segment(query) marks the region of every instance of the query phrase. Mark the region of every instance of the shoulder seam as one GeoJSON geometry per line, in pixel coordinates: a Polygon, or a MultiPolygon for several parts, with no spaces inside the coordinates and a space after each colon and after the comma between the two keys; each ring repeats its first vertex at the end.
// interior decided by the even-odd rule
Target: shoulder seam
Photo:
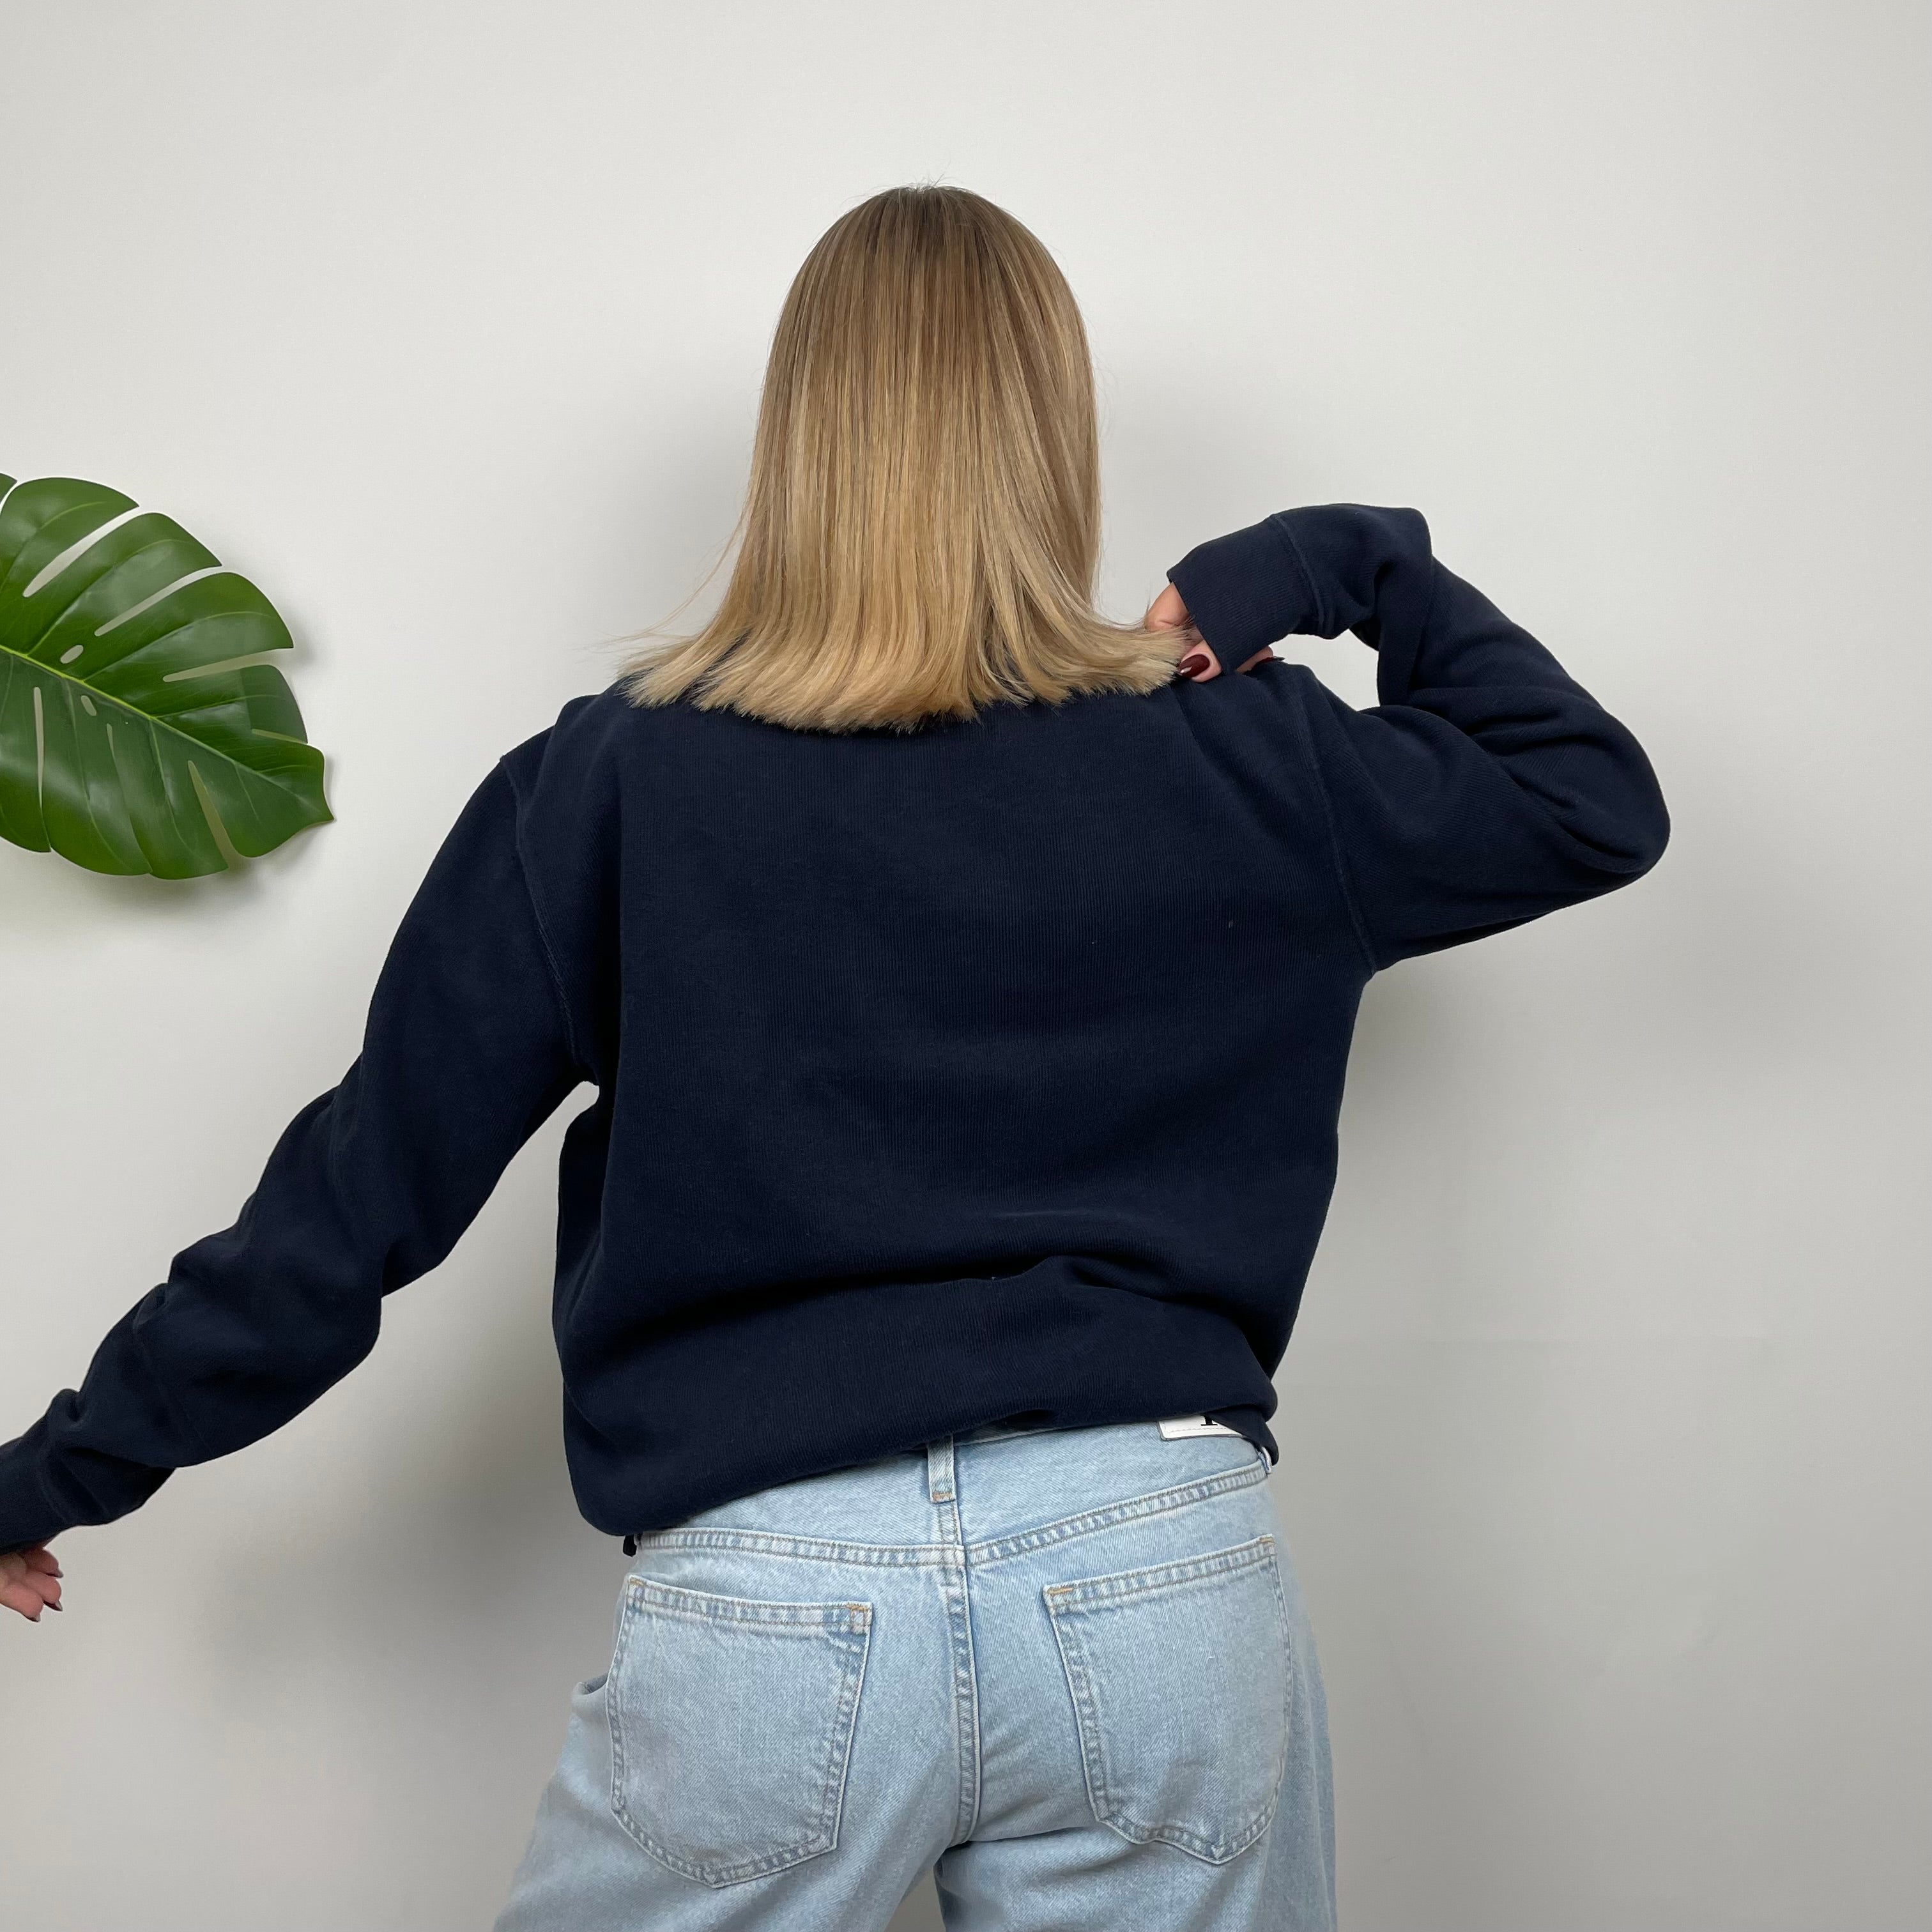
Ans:
{"type": "Polygon", "coordinates": [[[524,836],[524,797],[505,757],[498,761],[498,768],[511,790],[513,800],[512,847],[520,880],[564,1026],[566,1042],[574,1064],[588,1075],[588,1065],[580,1048],[573,1016],[558,962],[532,884],[524,836]]]}
{"type": "MultiPolygon", "coordinates": [[[[1371,978],[1383,969],[1375,956],[1369,930],[1348,876],[1330,793],[1312,740],[1305,710],[1298,704],[1298,727],[1316,784],[1328,834],[1332,867],[1349,917],[1352,929],[1371,978]]],[[[1316,673],[1304,664],[1294,667],[1306,679],[1316,679],[1316,673]]]]}

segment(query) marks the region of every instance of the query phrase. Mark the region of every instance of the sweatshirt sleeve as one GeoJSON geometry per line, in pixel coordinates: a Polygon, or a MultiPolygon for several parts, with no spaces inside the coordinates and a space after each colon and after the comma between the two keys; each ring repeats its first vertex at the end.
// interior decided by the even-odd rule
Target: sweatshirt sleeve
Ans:
{"type": "Polygon", "coordinates": [[[1292,634],[1334,638],[1348,629],[1378,651],[1376,706],[1358,711],[1309,676],[1310,749],[1333,824],[1339,868],[1372,970],[1497,932],[1631,882],[1655,864],[1669,839],[1670,819],[1652,764],[1632,734],[1570,677],[1544,646],[1433,557],[1426,523],[1415,511],[1342,505],[1291,509],[1195,549],[1168,573],[1196,626],[1227,664],[1292,634]]]}
{"type": "Polygon", "coordinates": [[[79,1389],[62,1390],[25,1434],[0,1448],[0,1550],[25,1546],[71,1526],[112,1520],[144,1502],[175,1468],[226,1454],[270,1434],[358,1364],[376,1341],[382,1298],[440,1264],[482,1206],[513,1154],[584,1076],[519,854],[518,794],[501,763],[474,794],[439,852],[396,934],[374,992],[360,1053],[338,1085],[305,1106],[282,1133],[235,1223],[178,1254],[166,1280],[139,1300],[100,1342],[79,1389]]]}

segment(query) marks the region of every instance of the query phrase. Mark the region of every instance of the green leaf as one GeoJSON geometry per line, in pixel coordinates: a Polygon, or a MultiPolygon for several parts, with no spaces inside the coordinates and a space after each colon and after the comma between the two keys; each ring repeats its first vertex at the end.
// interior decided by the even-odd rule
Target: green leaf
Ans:
{"type": "Polygon", "coordinates": [[[0,836],[101,872],[187,878],[225,868],[217,826],[236,853],[259,856],[306,826],[328,820],[320,751],[307,743],[298,704],[278,668],[235,661],[292,646],[286,626],[266,597],[172,520],[104,486],[73,479],[0,478],[0,836]]]}

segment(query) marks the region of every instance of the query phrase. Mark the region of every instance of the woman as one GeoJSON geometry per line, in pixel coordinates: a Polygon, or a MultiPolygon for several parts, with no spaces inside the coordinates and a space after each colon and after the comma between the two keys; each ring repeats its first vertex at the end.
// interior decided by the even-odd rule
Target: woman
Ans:
{"type": "Polygon", "coordinates": [[[286,1130],[235,1226],[190,1247],[104,1342],[84,1381],[0,1454],[4,1600],[31,1618],[61,1600],[50,1538],[136,1508],[176,1468],[230,1452],[284,1424],[364,1358],[385,1296],[446,1256],[520,1144],[583,1082],[596,1090],[563,1140],[555,1311],[570,1469],[583,1514],[629,1554],[608,1672],[584,1683],[500,1929],[880,1928],[931,1868],[954,1928],[1327,1928],[1334,1918],[1328,1750],[1314,1645],[1268,1496],[1273,1385],[1331,1190],[1346,1055],[1363,985],[1394,962],[1497,932],[1638,878],[1665,846],[1667,814],[1645,753],[1536,641],[1436,560],[1419,514],[1345,506],[1287,511],[1191,550],[1138,626],[1095,614],[1098,457],[1088,351],[1072,295],[1031,233],[976,196],[934,187],[882,194],[835,224],[797,276],[772,345],[736,568],[718,614],[505,756],[470,800],[404,920],[375,991],[360,1058],[286,1130]],[[1378,706],[1358,712],[1270,645],[1350,629],[1378,652],[1378,706]]]}

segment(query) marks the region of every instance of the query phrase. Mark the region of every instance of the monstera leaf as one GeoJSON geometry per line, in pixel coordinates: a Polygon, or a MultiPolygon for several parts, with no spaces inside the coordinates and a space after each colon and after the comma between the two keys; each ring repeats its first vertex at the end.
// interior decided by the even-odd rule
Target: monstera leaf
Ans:
{"type": "Polygon", "coordinates": [[[286,626],[266,598],[173,521],[102,485],[61,478],[17,482],[0,475],[0,836],[31,850],[52,850],[97,872],[188,878],[224,869],[216,823],[235,852],[256,856],[331,815],[323,796],[322,753],[306,742],[296,701],[278,669],[236,661],[292,644],[286,626]]]}

